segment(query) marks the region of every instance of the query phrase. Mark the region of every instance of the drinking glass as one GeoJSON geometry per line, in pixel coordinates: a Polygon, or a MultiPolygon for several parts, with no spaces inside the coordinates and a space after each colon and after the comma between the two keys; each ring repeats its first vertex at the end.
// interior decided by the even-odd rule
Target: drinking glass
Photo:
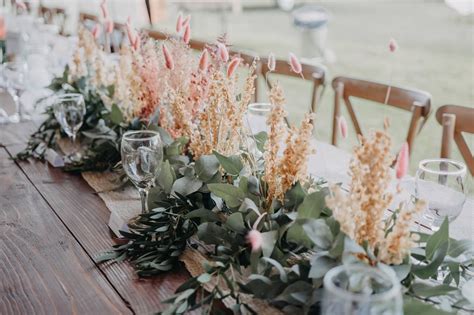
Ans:
{"type": "Polygon", "coordinates": [[[148,213],[148,208],[147,201],[149,189],[154,186],[155,178],[160,174],[163,157],[163,144],[159,134],[154,131],[128,131],[123,135],[121,143],[121,150],[122,164],[126,174],[139,191],[142,205],[142,213],[148,213]]]}
{"type": "Polygon", "coordinates": [[[432,230],[438,230],[443,221],[447,217],[450,222],[457,218],[461,212],[466,200],[466,166],[461,162],[448,159],[432,159],[422,160],[419,165],[416,175],[415,186],[415,197],[426,201],[427,205],[423,217],[427,220],[432,230]]]}
{"type": "Polygon", "coordinates": [[[269,103],[252,103],[248,105],[246,116],[246,120],[247,126],[253,135],[257,134],[263,131],[268,133],[267,123],[267,119],[273,106],[269,103]]]}
{"type": "Polygon", "coordinates": [[[401,291],[401,286],[394,273],[389,267],[383,266],[374,267],[357,264],[358,265],[341,265],[330,270],[324,277],[324,290],[322,304],[322,314],[355,315],[399,315],[403,314],[403,305],[401,291]]]}
{"type": "Polygon", "coordinates": [[[80,153],[75,148],[75,142],[77,134],[82,125],[86,111],[85,101],[82,95],[77,93],[66,94],[58,95],[54,97],[53,111],[56,119],[59,123],[62,129],[72,141],[73,152],[66,157],[72,161],[78,161],[81,157],[80,153]]]}
{"type": "Polygon", "coordinates": [[[7,90],[12,97],[14,101],[16,108],[16,113],[10,117],[9,122],[16,123],[20,121],[28,120],[32,119],[25,112],[20,98],[25,89],[26,85],[25,83],[28,70],[28,67],[26,62],[22,60],[16,60],[18,61],[7,62],[3,64],[2,69],[2,74],[4,83],[7,90]]]}

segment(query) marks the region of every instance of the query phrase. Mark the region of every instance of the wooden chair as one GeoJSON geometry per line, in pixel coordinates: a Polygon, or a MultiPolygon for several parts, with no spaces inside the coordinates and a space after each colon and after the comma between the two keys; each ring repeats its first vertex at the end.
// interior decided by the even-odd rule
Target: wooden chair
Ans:
{"type": "Polygon", "coordinates": [[[67,18],[66,11],[64,8],[60,8],[46,7],[40,4],[39,8],[39,12],[40,16],[44,19],[45,23],[57,25],[59,28],[59,32],[60,34],[64,34],[66,20],[67,18]]]}
{"type": "Polygon", "coordinates": [[[442,138],[441,155],[442,158],[450,158],[453,140],[455,141],[468,168],[472,176],[474,176],[474,158],[462,134],[463,132],[474,134],[474,108],[470,108],[456,105],[445,105],[437,109],[436,118],[443,128],[442,138]]]}
{"type": "Polygon", "coordinates": [[[363,135],[361,128],[350,99],[351,97],[368,100],[379,103],[383,105],[388,105],[411,112],[412,114],[406,139],[409,146],[409,152],[413,152],[413,145],[415,136],[420,132],[430,113],[431,103],[431,95],[427,92],[411,89],[396,87],[374,82],[340,76],[333,79],[332,84],[335,93],[335,97],[333,119],[332,144],[337,145],[338,126],[337,120],[340,115],[341,99],[343,99],[355,128],[358,135],[363,135]],[[387,92],[390,88],[390,95],[386,101],[387,92]],[[420,124],[421,118],[423,120],[420,124]]]}
{"type": "MultiPolygon", "coordinates": [[[[315,113],[317,110],[318,103],[324,92],[325,88],[326,70],[321,66],[319,66],[302,63],[302,73],[305,80],[312,81],[313,83],[311,101],[309,109],[309,112],[315,113]]],[[[268,66],[268,58],[262,58],[260,67],[261,71],[261,75],[266,79],[268,88],[271,89],[272,85],[270,78],[271,75],[277,75],[288,76],[302,79],[300,74],[293,72],[290,68],[288,61],[284,60],[276,60],[275,65],[275,70],[271,72],[268,66]]],[[[288,119],[287,124],[289,125],[288,119]]]]}

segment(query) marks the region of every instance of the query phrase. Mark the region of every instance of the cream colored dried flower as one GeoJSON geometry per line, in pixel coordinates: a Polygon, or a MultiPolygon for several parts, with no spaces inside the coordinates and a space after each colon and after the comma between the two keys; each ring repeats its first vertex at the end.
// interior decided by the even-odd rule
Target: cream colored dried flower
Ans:
{"type": "Polygon", "coordinates": [[[355,148],[353,157],[350,164],[350,172],[351,178],[350,189],[348,193],[344,193],[339,186],[331,186],[331,195],[326,198],[326,204],[333,212],[334,217],[339,223],[343,232],[359,244],[367,243],[372,252],[378,253],[378,259],[386,263],[392,263],[399,264],[407,254],[412,244],[410,233],[410,227],[412,222],[413,214],[419,211],[423,205],[419,203],[412,209],[402,209],[393,229],[386,237],[386,233],[384,221],[384,213],[392,202],[394,196],[388,190],[392,177],[390,168],[393,158],[390,152],[391,146],[391,139],[385,131],[374,131],[369,138],[360,137],[361,145],[355,148]]]}

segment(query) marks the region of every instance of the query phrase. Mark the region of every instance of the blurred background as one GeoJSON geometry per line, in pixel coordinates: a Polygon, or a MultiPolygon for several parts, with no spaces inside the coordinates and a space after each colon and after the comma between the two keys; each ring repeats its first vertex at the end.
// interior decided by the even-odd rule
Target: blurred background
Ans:
{"type": "MultiPolygon", "coordinates": [[[[169,33],[175,33],[176,17],[178,13],[191,14],[192,38],[212,42],[225,33],[234,50],[253,51],[263,56],[273,53],[279,58],[288,60],[288,53],[293,52],[305,62],[323,65],[328,70],[327,79],[328,85],[318,105],[315,136],[321,141],[330,142],[331,138],[334,91],[330,85],[332,78],[341,75],[426,91],[432,95],[432,115],[415,141],[411,162],[411,174],[416,170],[418,162],[424,158],[439,157],[442,129],[434,117],[437,108],[446,104],[453,104],[474,107],[474,0],[431,0],[378,1],[340,0],[315,1],[269,0],[108,0],[111,16],[117,22],[124,22],[130,16],[135,27],[149,27],[169,33]],[[395,53],[389,52],[388,44],[391,37],[397,41],[399,48],[395,53]]],[[[396,152],[405,139],[411,114],[395,108],[365,101],[353,103],[363,131],[382,127],[384,117],[389,117],[391,124],[390,132],[394,138],[396,152]]],[[[282,77],[280,81],[286,92],[290,122],[297,124],[308,110],[311,102],[312,82],[282,77]]],[[[42,5],[65,8],[67,12],[66,32],[73,34],[77,28],[79,12],[99,15],[100,0],[42,0],[42,5]]],[[[338,143],[342,148],[350,149],[358,142],[348,114],[343,106],[342,113],[349,123],[349,138],[338,143]]],[[[260,79],[260,100],[266,100],[264,79],[260,79]]],[[[470,149],[474,150],[474,136],[465,135],[470,149]]],[[[453,159],[462,160],[457,148],[453,146],[453,159]]],[[[39,1],[29,1],[34,5],[39,1]]]]}

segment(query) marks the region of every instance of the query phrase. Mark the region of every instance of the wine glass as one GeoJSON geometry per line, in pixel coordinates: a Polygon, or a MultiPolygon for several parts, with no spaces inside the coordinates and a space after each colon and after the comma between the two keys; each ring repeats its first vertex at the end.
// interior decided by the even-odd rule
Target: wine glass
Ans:
{"type": "Polygon", "coordinates": [[[374,267],[357,264],[352,265],[342,265],[334,268],[327,272],[324,278],[324,290],[322,304],[322,314],[357,315],[376,315],[380,314],[389,315],[399,315],[403,314],[403,305],[401,291],[401,286],[394,273],[389,267],[383,266],[374,267]]]}
{"type": "Polygon", "coordinates": [[[148,213],[148,208],[147,201],[149,189],[154,186],[155,178],[160,174],[163,157],[163,143],[158,132],[144,130],[146,131],[129,131],[124,134],[121,141],[121,150],[122,164],[126,174],[139,191],[142,205],[142,213],[148,213]]]}
{"type": "Polygon", "coordinates": [[[25,89],[26,84],[25,83],[28,70],[28,67],[26,62],[22,60],[13,61],[4,63],[2,67],[2,74],[4,83],[7,90],[12,97],[14,101],[16,108],[16,113],[9,118],[10,122],[15,123],[20,121],[31,120],[30,116],[25,113],[22,102],[21,102],[20,98],[25,89]]]}
{"type": "Polygon", "coordinates": [[[461,162],[448,159],[438,158],[440,159],[432,159],[422,160],[419,165],[416,175],[415,186],[415,197],[426,201],[427,205],[423,217],[427,220],[432,230],[437,231],[446,217],[450,222],[457,218],[461,212],[466,200],[466,166],[461,162]]]}
{"type": "Polygon", "coordinates": [[[67,158],[72,161],[78,161],[81,157],[80,153],[75,148],[75,142],[77,134],[83,123],[86,110],[85,102],[82,94],[74,93],[64,94],[55,96],[54,99],[53,109],[55,118],[59,123],[62,129],[68,136],[71,140],[73,149],[73,152],[68,155],[67,158]]]}

